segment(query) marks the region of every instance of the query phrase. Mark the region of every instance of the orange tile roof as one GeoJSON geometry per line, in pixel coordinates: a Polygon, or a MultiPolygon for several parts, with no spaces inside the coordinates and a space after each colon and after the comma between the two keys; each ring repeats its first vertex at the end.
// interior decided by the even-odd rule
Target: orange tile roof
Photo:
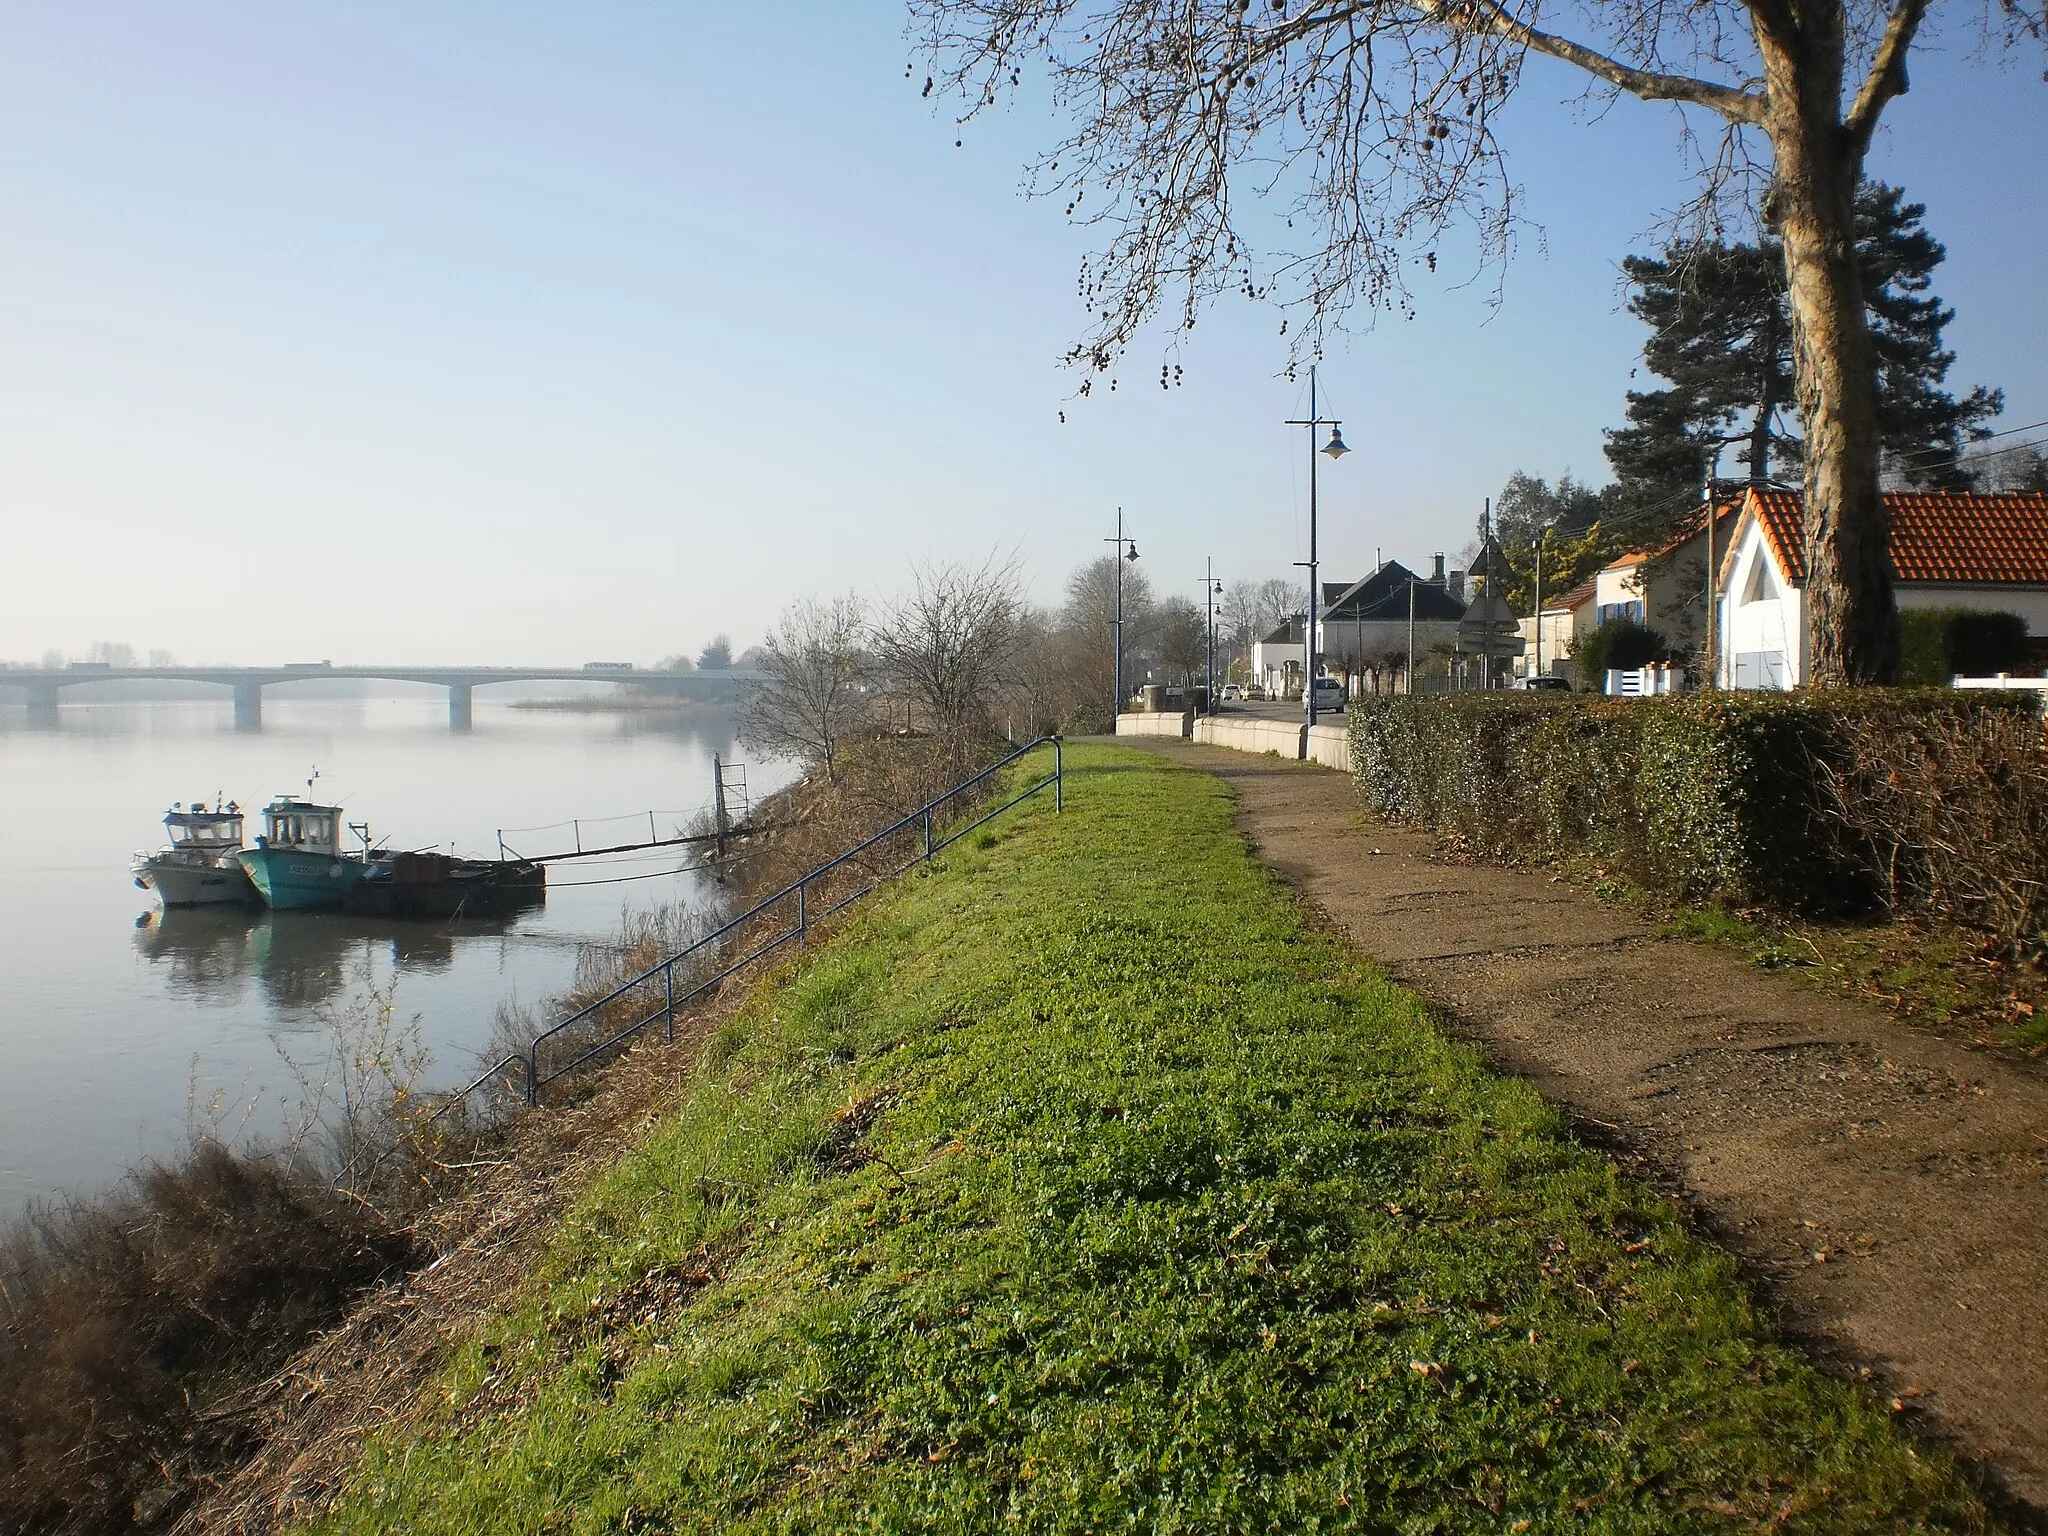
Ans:
{"type": "MultiPolygon", "coordinates": [[[[1891,552],[1896,580],[1903,584],[2048,585],[2048,493],[1979,494],[1944,492],[1886,492],[1884,499],[1891,518],[1891,552]]],[[[1749,492],[1749,500],[1778,561],[1794,585],[1803,585],[1806,576],[1800,492],[1767,488],[1749,492]]]]}

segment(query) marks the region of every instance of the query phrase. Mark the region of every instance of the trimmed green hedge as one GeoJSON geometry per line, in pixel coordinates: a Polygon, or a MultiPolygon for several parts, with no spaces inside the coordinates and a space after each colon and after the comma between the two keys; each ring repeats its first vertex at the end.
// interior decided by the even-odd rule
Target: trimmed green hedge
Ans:
{"type": "MultiPolygon", "coordinates": [[[[2026,697],[1917,690],[1861,690],[1820,693],[1709,693],[1648,699],[1494,693],[1441,696],[1368,696],[1353,700],[1350,723],[1354,779],[1369,806],[1383,816],[1455,834],[1484,856],[1509,859],[1591,857],[1648,888],[1688,901],[1715,900],[1819,914],[1865,910],[1898,902],[1901,851],[1894,829],[1875,824],[1860,808],[1876,802],[1843,787],[1887,779],[1889,743],[1924,765],[1926,741],[1971,739],[1989,722],[2005,722],[2001,750],[2016,752],[2010,722],[2033,707],[2026,697]]],[[[2002,849],[2006,861],[2039,861],[2048,849],[2002,849]]],[[[1967,793],[1998,794],[1978,773],[1967,793]]],[[[1940,794],[1939,773],[1917,775],[1940,794]]]]}
{"type": "Polygon", "coordinates": [[[1988,676],[2003,672],[2019,673],[2028,669],[2028,625],[2018,614],[1954,609],[1901,611],[1901,679],[1908,684],[1946,688],[1955,675],[1988,676]]]}

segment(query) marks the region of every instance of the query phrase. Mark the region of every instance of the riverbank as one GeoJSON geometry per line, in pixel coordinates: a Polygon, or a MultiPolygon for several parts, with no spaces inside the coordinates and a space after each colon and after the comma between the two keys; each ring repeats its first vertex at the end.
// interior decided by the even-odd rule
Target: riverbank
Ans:
{"type": "Polygon", "coordinates": [[[1307,1528],[1318,1523],[1446,1529],[1985,1528],[1978,1499],[1944,1455],[1907,1439],[1872,1394],[1816,1372],[1761,1324],[1726,1258],[1688,1234],[1677,1208],[1574,1142],[1553,1110],[1439,1032],[1423,1003],[1322,932],[1248,854],[1221,782],[1138,753],[1075,750],[1064,818],[1037,807],[949,852],[941,872],[887,892],[832,945],[757,994],[713,1039],[675,1104],[577,1198],[518,1294],[479,1296],[475,1330],[430,1388],[393,1404],[326,1530],[613,1528],[1307,1528]]]}

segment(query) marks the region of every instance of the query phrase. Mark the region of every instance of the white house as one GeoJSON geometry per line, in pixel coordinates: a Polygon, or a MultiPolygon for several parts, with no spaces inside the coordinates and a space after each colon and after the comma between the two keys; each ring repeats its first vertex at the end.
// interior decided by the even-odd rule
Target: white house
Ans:
{"type": "MultiPolygon", "coordinates": [[[[1957,608],[2015,613],[2026,621],[2030,635],[2048,635],[2048,493],[2027,493],[1887,492],[1896,600],[1899,609],[1957,608]]],[[[1788,490],[1752,488],[1747,492],[1719,572],[1719,679],[1723,686],[1741,688],[1794,688],[1806,681],[1810,668],[1803,605],[1805,571],[1801,494],[1788,490]]]]}
{"type": "Polygon", "coordinates": [[[1283,621],[1269,633],[1257,639],[1252,648],[1252,680],[1273,695],[1301,687],[1305,661],[1304,618],[1298,615],[1283,621]]]}
{"type": "MultiPolygon", "coordinates": [[[[1707,603],[1707,551],[1703,516],[1697,507],[1675,536],[1658,548],[1633,551],[1604,566],[1592,577],[1593,591],[1580,611],[1591,615],[1591,626],[1578,622],[1577,638],[1615,619],[1628,619],[1656,630],[1680,653],[1704,644],[1703,619],[1707,603]]],[[[1728,503],[1717,509],[1714,546],[1715,564],[1733,536],[1740,503],[1728,503]]]]}

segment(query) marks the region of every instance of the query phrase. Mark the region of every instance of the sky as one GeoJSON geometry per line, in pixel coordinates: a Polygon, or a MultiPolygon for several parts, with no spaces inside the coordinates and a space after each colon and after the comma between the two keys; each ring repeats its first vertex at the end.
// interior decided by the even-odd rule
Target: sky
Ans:
{"type": "MultiPolygon", "coordinates": [[[[1304,402],[1273,310],[1225,303],[1173,351],[1182,387],[1157,388],[1164,335],[1140,343],[1111,392],[1080,400],[1058,358],[1082,328],[1074,280],[1087,235],[1020,191],[1022,166],[1060,127],[1034,100],[961,131],[907,79],[902,9],[885,1],[711,7],[688,0],[156,4],[71,0],[0,9],[0,659],[116,642],[194,662],[649,663],[725,632],[744,647],[796,596],[853,590],[886,601],[916,562],[1016,558],[1036,598],[1056,602],[1068,570],[1104,551],[1120,506],[1156,591],[1198,596],[1207,561],[1225,581],[1283,575],[1306,554],[1304,402]]],[[[1604,480],[1601,429],[1618,424],[1642,340],[1617,274],[1689,188],[1670,107],[1586,104],[1573,76],[1532,66],[1503,130],[1527,225],[1495,301],[1454,267],[1416,285],[1416,313],[1335,342],[1321,367],[1322,404],[1355,452],[1321,474],[1321,556],[1326,580],[1468,544],[1482,501],[1516,471],[1604,480]]],[[[1870,173],[1905,186],[1950,252],[1936,288],[1954,308],[1952,387],[2002,386],[2008,427],[2048,419],[2048,288],[2041,284],[2048,101],[2038,57],[1972,64],[1960,36],[1923,51],[1871,154],[1870,173]]]]}

